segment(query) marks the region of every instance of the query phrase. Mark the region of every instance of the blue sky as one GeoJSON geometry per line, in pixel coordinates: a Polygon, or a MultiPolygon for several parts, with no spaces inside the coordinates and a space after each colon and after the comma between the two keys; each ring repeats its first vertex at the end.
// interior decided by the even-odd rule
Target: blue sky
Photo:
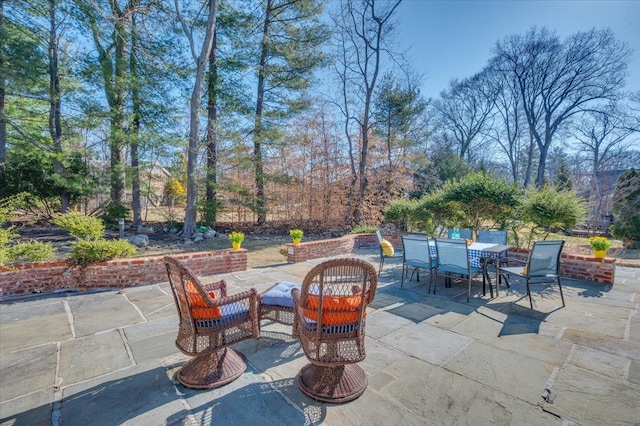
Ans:
{"type": "Polygon", "coordinates": [[[408,59],[418,73],[425,73],[422,92],[425,97],[437,97],[452,78],[466,78],[481,70],[486,64],[497,41],[510,34],[522,34],[535,25],[553,30],[562,38],[581,30],[611,28],[618,39],[627,42],[634,51],[627,79],[627,90],[640,91],[640,0],[541,0],[533,1],[523,0],[501,1],[479,0],[404,0],[398,11],[398,40],[401,46],[408,49],[408,59]]]}

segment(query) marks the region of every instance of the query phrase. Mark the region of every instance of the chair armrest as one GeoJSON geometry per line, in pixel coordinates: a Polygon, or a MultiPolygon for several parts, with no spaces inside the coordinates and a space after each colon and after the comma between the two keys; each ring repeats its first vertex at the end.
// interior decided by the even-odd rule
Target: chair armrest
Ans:
{"type": "Polygon", "coordinates": [[[259,297],[257,291],[253,288],[233,295],[212,299],[211,297],[207,297],[205,301],[208,306],[207,307],[213,308],[240,302],[249,306],[252,314],[255,310],[256,315],[257,315],[259,303],[259,297]]]}
{"type": "Polygon", "coordinates": [[[211,292],[215,292],[216,296],[220,298],[228,297],[227,296],[226,282],[223,280],[221,280],[216,282],[202,285],[203,289],[208,293],[211,292]]]}

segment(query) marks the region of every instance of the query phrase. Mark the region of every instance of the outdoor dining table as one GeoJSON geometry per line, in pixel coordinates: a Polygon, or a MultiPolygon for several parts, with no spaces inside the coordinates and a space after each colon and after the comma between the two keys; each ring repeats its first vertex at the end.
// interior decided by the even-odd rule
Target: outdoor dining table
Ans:
{"type": "MultiPolygon", "coordinates": [[[[488,272],[488,268],[494,261],[496,266],[496,297],[499,296],[499,268],[500,260],[511,246],[492,243],[486,243],[474,242],[468,246],[468,255],[471,266],[482,270],[483,282],[483,294],[485,291],[485,280],[489,281],[490,294],[493,298],[493,289],[488,272]]],[[[429,247],[430,255],[435,258],[437,254],[435,241],[429,240],[429,247]]]]}

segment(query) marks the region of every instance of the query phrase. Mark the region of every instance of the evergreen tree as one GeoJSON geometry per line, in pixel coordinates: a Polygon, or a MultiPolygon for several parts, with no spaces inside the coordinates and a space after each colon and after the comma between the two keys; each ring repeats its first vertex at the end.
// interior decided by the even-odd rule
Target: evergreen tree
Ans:
{"type": "Polygon", "coordinates": [[[283,125],[286,119],[306,108],[309,104],[304,95],[310,85],[313,73],[323,62],[324,56],[321,51],[321,45],[327,38],[327,30],[320,20],[322,9],[320,0],[263,0],[259,62],[257,68],[257,91],[253,130],[253,157],[256,193],[255,209],[257,213],[257,224],[265,224],[267,212],[266,205],[265,182],[268,176],[265,171],[264,162],[265,149],[281,138],[276,124],[283,125]]]}

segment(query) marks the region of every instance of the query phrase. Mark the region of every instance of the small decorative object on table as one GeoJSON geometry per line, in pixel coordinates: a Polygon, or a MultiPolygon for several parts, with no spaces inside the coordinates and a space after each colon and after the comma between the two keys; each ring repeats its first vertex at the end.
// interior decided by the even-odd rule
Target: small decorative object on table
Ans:
{"type": "Polygon", "coordinates": [[[590,244],[594,252],[594,257],[601,259],[605,258],[607,250],[611,247],[611,242],[605,237],[590,237],[590,244]]]}
{"type": "Polygon", "coordinates": [[[237,250],[240,249],[241,243],[243,242],[244,238],[244,233],[238,231],[234,231],[229,234],[229,237],[228,237],[232,244],[233,250],[237,250]]]}
{"type": "Polygon", "coordinates": [[[294,245],[298,245],[299,244],[301,240],[303,235],[303,231],[299,229],[293,229],[289,231],[291,237],[294,245]]]}

